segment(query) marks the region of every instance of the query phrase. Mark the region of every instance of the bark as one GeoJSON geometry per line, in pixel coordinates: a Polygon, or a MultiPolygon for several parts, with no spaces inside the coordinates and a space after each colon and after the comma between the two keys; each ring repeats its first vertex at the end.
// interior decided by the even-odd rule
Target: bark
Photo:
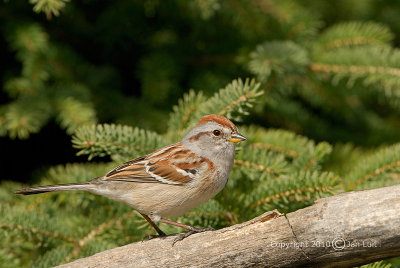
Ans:
{"type": "Polygon", "coordinates": [[[172,246],[172,242],[175,236],[154,239],[149,241],[133,243],[125,246],[101,252],[86,258],[80,259],[59,267],[250,267],[350,267],[368,263],[390,257],[400,256],[400,185],[370,190],[351,192],[321,199],[312,206],[284,215],[275,210],[268,212],[247,222],[219,230],[195,234],[172,246]]]}

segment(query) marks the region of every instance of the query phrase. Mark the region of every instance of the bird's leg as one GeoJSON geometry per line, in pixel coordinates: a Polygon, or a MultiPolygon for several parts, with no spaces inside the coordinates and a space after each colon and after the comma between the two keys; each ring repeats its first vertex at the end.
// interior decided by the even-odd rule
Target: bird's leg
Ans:
{"type": "Polygon", "coordinates": [[[186,229],[193,232],[203,232],[209,230],[214,230],[211,228],[196,228],[191,226],[176,222],[166,219],[162,218],[158,221],[160,222],[176,226],[182,228],[186,229]]]}
{"type": "Polygon", "coordinates": [[[140,213],[150,224],[157,232],[159,236],[166,236],[166,235],[147,215],[140,213]]]}
{"type": "Polygon", "coordinates": [[[172,225],[183,228],[188,230],[190,232],[183,233],[178,235],[173,241],[172,245],[176,244],[175,243],[184,239],[195,233],[205,232],[206,231],[211,231],[215,229],[211,228],[197,228],[187,225],[180,223],[175,222],[167,219],[162,218],[161,217],[160,222],[172,225]]]}

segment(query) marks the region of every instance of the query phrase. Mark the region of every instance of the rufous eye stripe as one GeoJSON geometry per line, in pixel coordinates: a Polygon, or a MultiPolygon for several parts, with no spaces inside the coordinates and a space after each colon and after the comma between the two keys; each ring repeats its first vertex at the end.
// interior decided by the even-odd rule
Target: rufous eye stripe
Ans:
{"type": "Polygon", "coordinates": [[[207,132],[200,132],[195,135],[191,137],[190,137],[189,141],[194,142],[192,141],[197,141],[199,140],[201,136],[205,135],[209,135],[211,133],[207,132]]]}

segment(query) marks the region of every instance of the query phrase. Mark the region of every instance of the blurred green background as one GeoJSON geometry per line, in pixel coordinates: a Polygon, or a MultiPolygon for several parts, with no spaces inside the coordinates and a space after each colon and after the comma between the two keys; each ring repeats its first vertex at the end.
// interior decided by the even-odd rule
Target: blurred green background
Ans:
{"type": "MultiPolygon", "coordinates": [[[[387,37],[394,46],[398,46],[400,26],[400,3],[394,0],[298,1],[227,1],[207,0],[185,1],[92,1],[88,0],[78,1],[3,0],[0,5],[0,71],[2,88],[0,92],[0,116],[1,180],[31,181],[36,171],[53,164],[80,161],[70,144],[70,134],[80,124],[96,122],[113,122],[165,131],[168,114],[181,96],[191,88],[210,95],[236,77],[250,77],[255,75],[248,66],[249,54],[265,41],[288,40],[309,49],[324,30],[335,24],[350,21],[372,21],[382,23],[392,33],[387,37]],[[22,160],[25,168],[19,168],[22,160]]],[[[373,92],[365,86],[356,90],[357,81],[350,82],[341,80],[316,84],[312,81],[293,81],[276,71],[263,89],[275,97],[274,103],[262,102],[245,122],[264,126],[289,129],[318,141],[341,142],[365,146],[375,146],[392,143],[399,140],[399,111],[382,100],[385,94],[373,92]],[[311,94],[294,92],[300,83],[314,88],[330,105],[312,99],[316,93],[311,94]]]]}
{"type": "Polygon", "coordinates": [[[0,210],[0,226],[13,235],[6,234],[4,250],[0,250],[0,263],[13,263],[9,266],[29,265],[47,267],[140,239],[146,224],[136,217],[130,209],[88,194],[64,195],[45,195],[36,199],[23,199],[12,195],[12,190],[26,184],[76,182],[99,176],[115,165],[166,143],[180,140],[183,133],[201,113],[221,112],[215,107],[229,103],[221,113],[233,119],[250,139],[238,154],[228,187],[234,197],[223,192],[196,212],[181,220],[189,224],[208,225],[218,228],[237,223],[274,208],[287,212],[309,205],[317,198],[346,191],[372,188],[400,183],[400,120],[400,2],[393,0],[340,0],[336,1],[308,0],[172,0],[77,1],[59,0],[1,0],[0,5],[0,74],[1,78],[0,103],[0,179],[3,183],[0,198],[5,205],[0,210]],[[106,219],[110,220],[104,231],[76,252],[72,247],[98,224],[103,225],[106,219]],[[112,123],[154,131],[148,132],[107,125],[96,129],[85,126],[112,123]],[[132,224],[123,224],[125,233],[111,229],[115,217],[132,224]],[[73,227],[90,220],[93,225],[77,231],[73,227]],[[229,84],[235,79],[248,77],[256,80],[229,84]],[[87,163],[87,157],[77,156],[78,148],[95,163],[87,163]],[[61,215],[69,215],[70,222],[59,223],[61,215]],[[142,151],[133,146],[141,142],[147,145],[142,151]],[[120,150],[112,142],[121,142],[125,147],[120,150]],[[92,147],[87,141],[99,142],[92,147]],[[10,246],[7,239],[17,241],[10,246]]]}

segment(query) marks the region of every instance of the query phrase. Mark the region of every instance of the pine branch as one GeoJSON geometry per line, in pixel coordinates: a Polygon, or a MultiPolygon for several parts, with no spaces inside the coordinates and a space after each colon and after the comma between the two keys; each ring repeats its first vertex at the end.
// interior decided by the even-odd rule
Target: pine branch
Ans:
{"type": "Polygon", "coordinates": [[[73,53],[68,53],[68,49],[61,49],[50,42],[47,33],[37,24],[19,25],[8,36],[10,45],[17,53],[19,59],[22,63],[21,76],[9,79],[5,84],[5,88],[11,97],[17,99],[1,110],[0,121],[4,121],[4,126],[0,127],[0,134],[4,135],[8,134],[11,138],[28,138],[30,133],[38,133],[53,115],[60,124],[70,135],[78,126],[96,123],[95,113],[90,96],[90,90],[84,85],[76,80],[75,74],[79,72],[73,69],[77,65],[83,65],[73,53]],[[68,65],[68,61],[73,61],[73,67],[68,65]]]}
{"type": "Polygon", "coordinates": [[[244,146],[237,154],[235,158],[235,167],[246,172],[249,176],[253,177],[258,180],[257,178],[264,178],[264,176],[271,177],[273,178],[278,176],[289,172],[290,168],[287,161],[285,160],[283,155],[274,153],[267,150],[255,148],[250,146],[244,146]]]}
{"type": "Polygon", "coordinates": [[[38,234],[54,238],[64,240],[68,242],[74,243],[78,240],[77,239],[59,234],[57,233],[50,232],[45,230],[38,229],[33,227],[25,227],[19,224],[18,225],[12,224],[0,223],[0,228],[6,229],[19,230],[24,232],[28,232],[34,234],[38,234]]]}
{"type": "Polygon", "coordinates": [[[72,97],[66,97],[68,98],[58,99],[56,105],[59,112],[57,118],[63,128],[65,128],[68,134],[73,134],[76,129],[81,126],[94,124],[96,121],[95,111],[90,103],[84,103],[72,97]]]}
{"type": "Polygon", "coordinates": [[[259,211],[278,207],[287,211],[291,211],[295,208],[299,208],[300,204],[309,203],[323,196],[332,195],[334,192],[334,187],[338,185],[340,181],[338,177],[332,173],[328,172],[324,172],[320,173],[316,171],[312,172],[300,172],[297,174],[288,174],[282,175],[275,179],[271,180],[261,181],[256,189],[251,194],[249,206],[249,208],[255,208],[259,211]]]}
{"type": "Polygon", "coordinates": [[[259,143],[253,143],[252,146],[256,148],[259,148],[268,150],[282,153],[288,156],[288,157],[295,158],[299,156],[299,155],[296,151],[284,148],[283,147],[271,144],[259,143]]]}
{"type": "Polygon", "coordinates": [[[337,74],[344,74],[346,73],[350,75],[354,74],[360,76],[371,74],[385,75],[400,76],[400,72],[399,68],[395,68],[376,66],[366,66],[348,65],[350,66],[342,65],[329,64],[317,63],[312,63],[310,66],[311,70],[317,72],[321,72],[337,74]]]}
{"type": "Polygon", "coordinates": [[[361,266],[359,267],[362,268],[390,268],[393,266],[389,263],[390,264],[386,263],[382,262],[384,261],[381,261],[377,262],[361,266]]]}
{"type": "Polygon", "coordinates": [[[36,96],[34,97],[24,98],[20,98],[4,107],[2,120],[3,122],[3,129],[4,133],[8,133],[11,138],[18,138],[23,139],[28,138],[31,133],[37,133],[45,123],[49,120],[51,108],[48,103],[49,99],[45,96],[36,96]]]}
{"type": "MultiPolygon", "coordinates": [[[[70,245],[61,245],[55,248],[53,248],[47,251],[42,255],[38,258],[32,261],[31,266],[34,267],[53,267],[61,263],[66,257],[73,248],[73,245],[69,244],[70,245]]],[[[105,250],[109,248],[107,248],[102,249],[105,250]]]]}
{"type": "Polygon", "coordinates": [[[100,125],[80,128],[76,131],[72,141],[75,148],[80,149],[79,155],[87,154],[90,159],[97,156],[118,155],[131,158],[135,155],[140,156],[147,153],[166,144],[162,137],[154,132],[144,130],[127,126],[103,124],[104,125],[100,125]]]}
{"type": "Polygon", "coordinates": [[[313,146],[307,149],[309,150],[304,150],[300,156],[293,160],[293,167],[297,170],[307,171],[320,170],[322,165],[326,160],[328,156],[331,152],[333,147],[329,144],[325,142],[321,142],[314,146],[313,146]]]}
{"type": "Polygon", "coordinates": [[[1,226],[9,231],[3,233],[2,236],[6,234],[24,233],[29,237],[31,236],[42,237],[37,240],[43,242],[43,237],[52,238],[59,240],[63,240],[67,242],[75,242],[77,233],[72,231],[70,227],[63,225],[62,218],[55,218],[43,217],[39,211],[26,211],[25,208],[19,207],[12,207],[5,205],[0,206],[1,226]]]}
{"type": "Polygon", "coordinates": [[[239,167],[242,166],[248,167],[252,169],[256,169],[260,171],[269,173],[270,174],[275,175],[276,172],[275,172],[270,168],[268,166],[254,163],[255,162],[245,161],[240,159],[236,159],[234,162],[235,165],[239,167]]]}
{"type": "Polygon", "coordinates": [[[364,183],[366,187],[367,186],[366,182],[371,181],[375,181],[380,183],[374,186],[382,186],[393,184],[399,182],[400,178],[393,180],[390,179],[390,176],[400,173],[400,144],[396,144],[391,146],[383,148],[372,154],[360,158],[354,166],[352,170],[345,176],[344,180],[347,186],[347,190],[363,189],[364,183]]]}
{"type": "Polygon", "coordinates": [[[182,99],[179,99],[178,104],[173,107],[173,113],[171,113],[168,125],[168,134],[171,138],[177,136],[181,136],[183,131],[189,127],[191,122],[193,121],[192,118],[196,113],[198,106],[207,101],[207,98],[201,93],[203,92],[196,93],[191,89],[186,95],[185,93],[182,99]]]}
{"type": "Polygon", "coordinates": [[[25,77],[20,77],[16,78],[12,78],[5,83],[4,88],[7,92],[9,96],[14,98],[19,96],[28,95],[33,95],[38,92],[37,91],[34,85],[32,85],[31,81],[25,77]]]}
{"type": "Polygon", "coordinates": [[[266,203],[271,203],[269,202],[285,198],[292,196],[305,196],[306,193],[323,192],[332,192],[332,188],[330,187],[326,187],[316,186],[314,187],[309,187],[301,189],[294,189],[282,192],[281,193],[265,197],[262,199],[252,204],[250,207],[255,207],[260,206],[266,203]]]}
{"type": "Polygon", "coordinates": [[[355,185],[359,185],[370,179],[371,179],[381,174],[389,171],[393,171],[399,168],[400,168],[400,159],[399,161],[393,162],[387,165],[381,167],[368,174],[367,174],[363,177],[355,182],[355,185]]]}
{"type": "Polygon", "coordinates": [[[315,147],[314,142],[301,135],[297,135],[293,132],[288,131],[281,129],[266,129],[261,127],[255,126],[242,126],[241,128],[243,133],[245,133],[247,138],[249,142],[253,147],[265,149],[274,151],[280,153],[282,153],[292,158],[296,158],[300,155],[306,150],[310,150],[315,147]]]}
{"type": "Polygon", "coordinates": [[[360,79],[364,85],[373,85],[381,89],[382,93],[388,96],[397,96],[399,95],[396,89],[400,86],[400,50],[384,47],[376,47],[372,46],[367,47],[343,48],[321,54],[314,58],[314,60],[309,66],[310,70],[316,73],[320,73],[329,74],[335,83],[343,79],[347,79],[347,84],[350,88],[356,81],[360,79]]]}
{"type": "Polygon", "coordinates": [[[327,156],[331,153],[332,147],[327,143],[323,142],[315,145],[314,142],[306,138],[288,131],[271,129],[267,130],[260,127],[250,126],[252,127],[243,127],[243,133],[245,133],[248,140],[252,147],[264,149],[282,154],[293,159],[291,167],[298,171],[302,170],[305,171],[309,169],[318,169],[325,160],[327,156]]]}
{"type": "Polygon", "coordinates": [[[218,0],[197,0],[192,2],[190,6],[193,12],[199,13],[199,14],[203,20],[208,20],[214,16],[217,11],[221,8],[221,5],[218,0]]]}
{"type": "Polygon", "coordinates": [[[356,21],[352,22],[338,23],[327,29],[321,34],[316,43],[318,49],[329,50],[335,49],[343,47],[349,47],[370,45],[374,45],[389,46],[389,43],[394,37],[393,33],[390,31],[389,27],[380,23],[372,22],[368,22],[356,21]]]}
{"type": "Polygon", "coordinates": [[[101,224],[95,229],[94,229],[84,237],[78,240],[74,241],[77,246],[74,249],[66,258],[64,262],[65,263],[70,261],[78,256],[83,247],[85,247],[88,242],[92,240],[97,236],[117,223],[120,222],[125,219],[129,218],[133,216],[135,212],[134,210],[124,214],[119,217],[111,219],[101,224]]]}
{"type": "Polygon", "coordinates": [[[52,15],[57,16],[59,16],[61,10],[65,7],[66,3],[70,1],[71,0],[30,0],[30,3],[35,5],[34,6],[33,10],[37,13],[44,12],[49,20],[50,18],[51,20],[52,15]]]}
{"type": "Polygon", "coordinates": [[[27,57],[28,59],[30,54],[34,54],[44,52],[49,48],[48,41],[49,37],[38,24],[31,24],[27,25],[21,25],[13,30],[12,34],[8,36],[8,40],[11,46],[14,50],[18,51],[17,55],[18,55],[19,60],[24,61],[27,57]]]}
{"type": "Polygon", "coordinates": [[[205,114],[217,114],[225,116],[233,120],[237,121],[241,121],[243,116],[249,114],[248,110],[252,107],[257,98],[263,94],[263,92],[259,90],[260,84],[253,79],[247,79],[243,82],[240,78],[236,80],[234,80],[223,89],[221,89],[212,97],[206,101],[202,103],[198,110],[198,116],[191,119],[197,121],[199,117],[205,114]]]}
{"type": "Polygon", "coordinates": [[[166,136],[173,136],[186,131],[197,123],[201,116],[208,114],[219,114],[227,117],[235,121],[241,121],[244,116],[248,115],[250,110],[255,102],[263,93],[259,88],[260,84],[256,83],[254,79],[250,80],[246,79],[244,83],[240,78],[229,83],[225,88],[221,89],[210,98],[206,99],[200,92],[197,96],[194,92],[185,95],[183,101],[180,101],[179,105],[174,108],[174,112],[170,116],[170,122],[173,124],[166,136]],[[174,127],[178,127],[179,132],[177,133],[174,127]],[[189,115],[191,119],[187,119],[189,115]]]}
{"type": "Polygon", "coordinates": [[[250,54],[249,68],[252,73],[258,76],[261,81],[266,81],[271,74],[273,72],[279,75],[282,75],[286,73],[301,73],[305,71],[309,60],[307,51],[298,45],[290,41],[270,41],[256,47],[256,50],[250,54]]]}

